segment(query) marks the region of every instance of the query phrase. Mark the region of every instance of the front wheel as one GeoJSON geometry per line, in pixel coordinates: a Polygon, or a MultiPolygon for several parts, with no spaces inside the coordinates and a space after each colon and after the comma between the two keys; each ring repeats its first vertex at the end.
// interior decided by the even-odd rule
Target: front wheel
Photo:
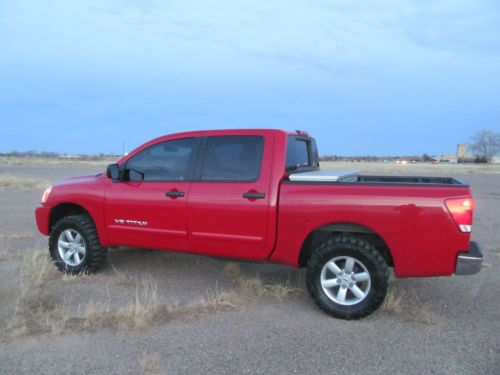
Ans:
{"type": "Polygon", "coordinates": [[[49,239],[49,248],[51,256],[57,268],[63,272],[75,274],[83,272],[93,272],[102,266],[106,259],[107,249],[101,246],[99,240],[95,226],[90,216],[86,215],[74,215],[65,217],[59,220],[52,229],[49,239]]]}
{"type": "Polygon", "coordinates": [[[365,240],[354,236],[339,235],[330,237],[321,244],[313,253],[308,262],[306,276],[307,288],[314,301],[319,307],[332,316],[345,319],[357,319],[369,315],[381,305],[387,292],[388,268],[384,259],[374,246],[365,240]]]}

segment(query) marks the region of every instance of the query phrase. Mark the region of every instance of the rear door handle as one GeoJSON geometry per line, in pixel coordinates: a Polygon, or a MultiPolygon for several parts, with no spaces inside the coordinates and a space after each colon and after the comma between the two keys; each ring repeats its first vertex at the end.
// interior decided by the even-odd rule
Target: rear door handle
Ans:
{"type": "Polygon", "coordinates": [[[243,193],[243,198],[250,199],[261,199],[265,198],[265,194],[264,193],[252,192],[245,192],[247,193],[243,193]]]}
{"type": "Polygon", "coordinates": [[[180,191],[168,191],[170,192],[166,192],[165,195],[169,197],[184,197],[185,193],[180,191]]]}

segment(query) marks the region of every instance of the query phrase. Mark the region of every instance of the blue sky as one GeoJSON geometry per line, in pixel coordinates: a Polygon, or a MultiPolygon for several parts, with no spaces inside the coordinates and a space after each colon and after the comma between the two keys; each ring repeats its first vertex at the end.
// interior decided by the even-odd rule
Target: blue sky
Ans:
{"type": "Polygon", "coordinates": [[[388,0],[361,2],[333,1],[97,1],[46,1],[0,0],[0,151],[22,150],[41,150],[76,153],[121,152],[122,141],[128,150],[158,135],[194,129],[262,127],[306,130],[316,137],[322,154],[439,154],[454,151],[457,143],[467,142],[474,132],[483,128],[500,131],[500,3],[496,1],[466,1],[388,0]]]}

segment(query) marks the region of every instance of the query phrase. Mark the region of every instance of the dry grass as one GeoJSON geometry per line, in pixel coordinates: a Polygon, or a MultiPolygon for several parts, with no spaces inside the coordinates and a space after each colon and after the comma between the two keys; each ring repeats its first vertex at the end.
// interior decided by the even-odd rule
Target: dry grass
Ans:
{"type": "MultiPolygon", "coordinates": [[[[282,282],[266,283],[259,277],[247,278],[240,276],[235,280],[235,289],[228,291],[222,290],[217,283],[206,291],[204,298],[189,304],[179,306],[166,305],[162,303],[156,282],[151,278],[145,278],[139,281],[134,281],[135,290],[133,296],[127,305],[112,306],[110,295],[102,301],[96,302],[92,300],[84,305],[83,315],[69,315],[64,295],[58,295],[52,285],[54,279],[59,282],[98,282],[103,285],[114,282],[115,276],[87,275],[69,275],[61,274],[57,271],[45,250],[36,250],[26,254],[21,258],[20,273],[20,281],[17,296],[11,296],[13,309],[10,320],[0,336],[9,339],[20,338],[26,336],[41,334],[59,335],[70,332],[92,332],[104,329],[127,331],[136,331],[146,329],[154,325],[161,325],[174,320],[191,320],[210,313],[237,309],[258,302],[262,297],[280,300],[301,293],[304,289],[293,286],[290,281],[282,282]]],[[[239,264],[237,267],[229,266],[229,275],[239,275],[239,264]]],[[[124,275],[118,274],[119,283],[124,275]]],[[[127,278],[126,282],[130,285],[131,279],[127,278]]]]}
{"type": "Polygon", "coordinates": [[[100,328],[113,328],[127,331],[132,330],[141,330],[151,325],[157,316],[157,314],[162,308],[156,283],[150,278],[145,278],[137,283],[134,297],[127,306],[119,308],[112,309],[109,301],[98,303],[91,301],[85,306],[84,316],[82,320],[72,320],[73,324],[76,328],[84,328],[92,330],[100,328]]]}
{"type": "Polygon", "coordinates": [[[146,352],[145,351],[139,360],[139,364],[142,370],[142,374],[156,374],[160,372],[161,370],[160,361],[160,357],[157,355],[151,355],[146,352]]]}
{"type": "Polygon", "coordinates": [[[108,258],[108,262],[111,267],[113,271],[113,281],[116,285],[127,286],[132,286],[135,284],[133,280],[128,276],[124,273],[118,270],[117,270],[112,261],[111,258],[108,258]]]}
{"type": "Polygon", "coordinates": [[[25,337],[29,335],[29,328],[24,324],[17,325],[17,324],[9,328],[9,337],[15,339],[17,339],[25,337]]]}
{"type": "Polygon", "coordinates": [[[399,292],[394,288],[389,287],[386,297],[383,302],[381,306],[381,310],[389,313],[400,314],[402,311],[402,305],[403,293],[399,292]]]}
{"type": "Polygon", "coordinates": [[[79,283],[83,281],[94,279],[97,277],[95,274],[83,272],[79,272],[81,273],[73,274],[67,273],[63,273],[61,279],[64,282],[69,282],[67,283],[73,282],[77,282],[79,283]]]}
{"type": "Polygon", "coordinates": [[[23,233],[9,234],[0,234],[0,241],[11,241],[27,239],[31,239],[34,237],[33,233],[27,232],[23,233]]]}
{"type": "Polygon", "coordinates": [[[244,295],[259,298],[266,297],[268,291],[265,289],[263,281],[259,277],[251,278],[240,277],[237,281],[241,290],[244,295]]]}
{"type": "MultiPolygon", "coordinates": [[[[57,272],[45,250],[37,250],[23,255],[20,270],[20,282],[17,296],[13,305],[13,310],[10,320],[7,324],[5,331],[8,337],[15,338],[42,331],[51,330],[54,319],[61,324],[61,319],[64,314],[63,306],[58,305],[55,300],[50,294],[44,284],[49,280],[55,276],[57,272]]],[[[54,326],[53,330],[55,333],[59,331],[58,327],[54,326]]]]}
{"type": "Polygon", "coordinates": [[[0,187],[15,188],[26,190],[35,189],[45,189],[50,183],[46,180],[40,179],[26,178],[13,175],[9,174],[0,174],[0,187]]]}
{"type": "MultiPolygon", "coordinates": [[[[93,330],[97,328],[111,328],[129,330],[139,330],[150,326],[156,318],[161,320],[161,313],[166,311],[166,307],[160,305],[160,298],[156,283],[150,278],[146,278],[136,283],[135,295],[128,305],[112,310],[109,295],[106,302],[98,303],[91,301],[86,305],[83,318],[70,317],[63,303],[58,302],[53,290],[47,282],[61,274],[57,271],[45,250],[37,250],[23,255],[20,267],[20,281],[17,294],[13,299],[11,317],[4,329],[3,336],[11,339],[40,333],[58,335],[70,330],[93,330]]],[[[69,282],[76,280],[80,281],[96,277],[91,275],[62,275],[59,280],[69,282]]]]}
{"type": "Polygon", "coordinates": [[[178,306],[169,306],[161,304],[156,284],[152,279],[145,279],[137,285],[135,298],[127,307],[112,309],[109,303],[96,303],[92,301],[86,306],[83,320],[72,319],[74,329],[81,329],[94,330],[98,328],[107,328],[128,331],[140,330],[176,319],[188,319],[211,312],[238,308],[255,302],[261,298],[274,298],[280,300],[301,293],[303,289],[291,286],[289,282],[281,283],[265,284],[259,277],[248,279],[241,277],[237,280],[238,290],[226,292],[219,287],[217,283],[214,288],[208,288],[203,299],[186,305],[178,306]]]}
{"type": "MultiPolygon", "coordinates": [[[[221,308],[227,307],[234,308],[240,305],[244,304],[244,300],[235,292],[225,292],[219,289],[217,283],[214,289],[208,288],[204,298],[200,305],[200,306],[216,310],[216,309],[221,308]]],[[[196,304],[192,304],[191,307],[196,307],[196,304]]]]}
{"type": "Polygon", "coordinates": [[[441,319],[433,310],[429,303],[423,303],[417,295],[413,292],[413,297],[407,297],[405,291],[392,285],[390,285],[385,299],[380,309],[383,312],[396,315],[408,321],[433,326],[441,323],[441,319]]]}
{"type": "Polygon", "coordinates": [[[437,325],[441,323],[441,319],[437,314],[433,312],[431,306],[428,304],[423,304],[418,307],[408,312],[408,316],[410,317],[412,321],[423,324],[432,326],[437,325]]]}
{"type": "Polygon", "coordinates": [[[137,284],[135,280],[122,273],[115,273],[112,275],[106,275],[84,272],[76,274],[62,274],[61,280],[66,283],[77,283],[79,284],[83,282],[94,282],[107,285],[111,284],[124,287],[136,287],[137,284]]]}
{"type": "Polygon", "coordinates": [[[292,286],[290,281],[266,284],[259,276],[252,278],[239,277],[238,282],[239,286],[244,296],[248,298],[272,298],[280,300],[280,301],[286,298],[300,294],[305,290],[300,287],[292,286]]]}
{"type": "Polygon", "coordinates": [[[5,260],[9,259],[10,255],[6,252],[4,251],[0,251],[0,262],[5,260]]]}
{"type": "Polygon", "coordinates": [[[118,315],[122,320],[122,328],[142,329],[148,326],[152,322],[156,312],[160,307],[160,299],[156,282],[150,278],[144,278],[136,288],[135,299],[126,307],[118,311],[118,315]]]}
{"type": "Polygon", "coordinates": [[[410,301],[412,306],[407,310],[405,315],[412,321],[422,324],[429,325],[437,325],[441,323],[441,318],[432,310],[432,306],[427,302],[423,302],[415,292],[416,291],[412,291],[413,297],[410,301]]]}
{"type": "Polygon", "coordinates": [[[92,331],[99,328],[107,328],[125,331],[133,331],[142,330],[154,325],[160,325],[174,319],[188,319],[204,313],[218,310],[233,309],[244,302],[235,292],[227,293],[216,286],[214,289],[208,288],[204,298],[199,301],[190,304],[179,306],[168,306],[161,303],[156,284],[152,279],[145,279],[137,285],[135,299],[126,307],[112,309],[109,303],[96,303],[92,301],[86,306],[83,320],[73,318],[72,322],[75,329],[86,329],[92,331]]]}
{"type": "Polygon", "coordinates": [[[83,322],[83,326],[86,328],[96,327],[97,326],[102,325],[104,319],[109,319],[109,313],[111,312],[111,308],[109,303],[97,303],[91,300],[85,307],[83,322]]]}
{"type": "Polygon", "coordinates": [[[21,297],[26,296],[32,293],[36,293],[45,281],[57,274],[56,270],[46,250],[36,250],[34,251],[23,255],[21,269],[21,297]]]}
{"type": "Polygon", "coordinates": [[[49,316],[47,322],[47,326],[50,327],[50,333],[55,336],[61,335],[63,333],[67,326],[68,320],[69,322],[70,317],[68,312],[62,308],[61,308],[60,312],[58,315],[58,319],[56,320],[51,320],[49,316]]]}
{"type": "Polygon", "coordinates": [[[0,166],[33,166],[74,167],[102,167],[103,169],[109,164],[116,162],[117,158],[112,157],[95,160],[76,160],[61,158],[50,158],[32,157],[28,158],[24,157],[7,157],[3,156],[5,157],[0,157],[0,166]]]}
{"type": "Polygon", "coordinates": [[[265,289],[267,289],[269,297],[277,299],[280,301],[290,297],[298,295],[302,293],[304,289],[300,287],[296,287],[292,286],[288,281],[284,283],[279,283],[264,285],[265,289]]]}

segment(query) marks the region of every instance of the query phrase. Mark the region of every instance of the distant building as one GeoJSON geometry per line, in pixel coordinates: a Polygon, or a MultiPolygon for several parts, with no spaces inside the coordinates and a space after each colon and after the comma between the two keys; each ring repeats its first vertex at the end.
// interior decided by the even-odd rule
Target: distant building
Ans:
{"type": "Polygon", "coordinates": [[[455,154],[443,154],[440,161],[451,162],[449,163],[466,162],[471,162],[475,159],[474,155],[469,154],[468,152],[468,148],[467,144],[457,144],[457,149],[455,154]]]}
{"type": "Polygon", "coordinates": [[[468,150],[466,149],[468,148],[467,144],[459,144],[457,147],[457,158],[468,158],[469,155],[467,153],[468,150]]]}
{"type": "Polygon", "coordinates": [[[456,163],[458,162],[458,159],[456,154],[443,154],[440,159],[441,162],[445,162],[456,163]]]}
{"type": "Polygon", "coordinates": [[[500,164],[500,155],[496,155],[498,156],[493,156],[491,160],[491,163],[498,164],[500,164]]]}

